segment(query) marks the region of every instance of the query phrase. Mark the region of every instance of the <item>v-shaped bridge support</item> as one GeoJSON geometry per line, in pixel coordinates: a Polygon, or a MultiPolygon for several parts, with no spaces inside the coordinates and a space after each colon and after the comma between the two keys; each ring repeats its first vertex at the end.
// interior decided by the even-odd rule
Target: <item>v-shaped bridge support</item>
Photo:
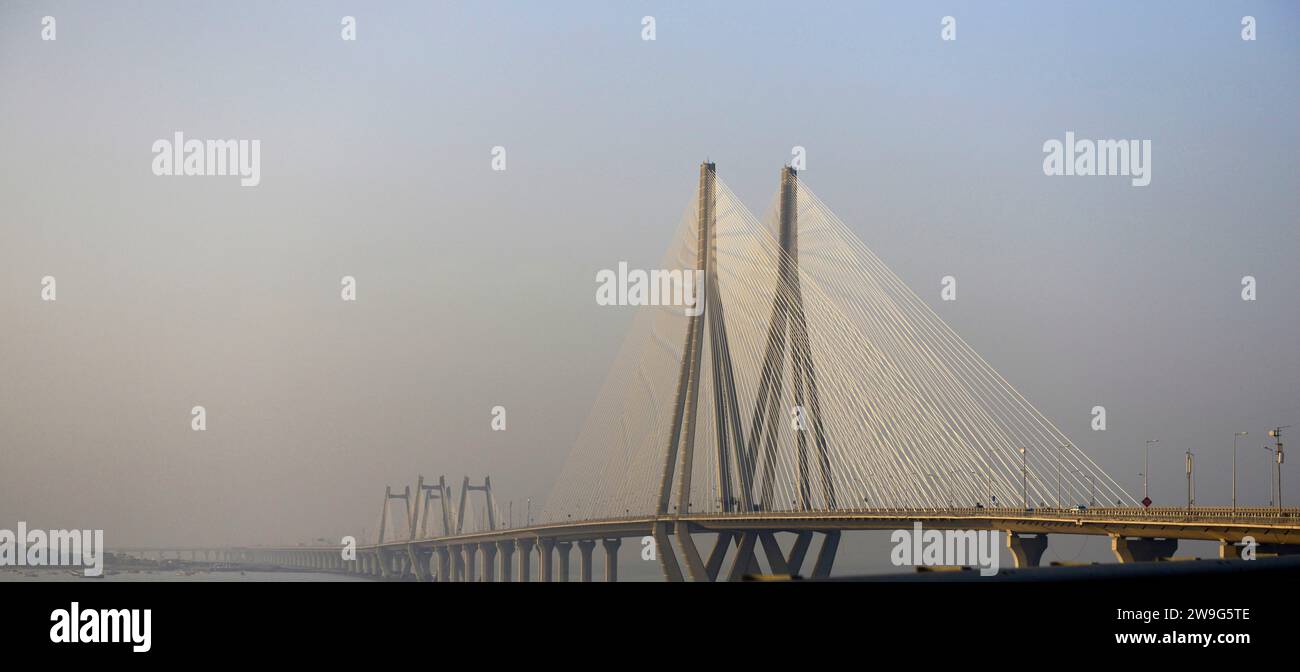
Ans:
{"type": "MultiPolygon", "coordinates": [[[[697,267],[706,279],[699,314],[689,317],[671,424],[670,441],[663,468],[657,516],[670,516],[673,480],[677,477],[676,515],[689,513],[705,326],[708,325],[714,410],[719,508],[723,513],[772,509],[772,484],[776,455],[777,424],[784,413],[780,407],[785,343],[789,331],[794,398],[801,421],[810,415],[814,444],[818,455],[825,503],[833,509],[835,497],[810,345],[797,274],[797,177],[793,168],[782,170],[779,237],[782,250],[776,296],[748,445],[745,441],[717,271],[716,220],[716,164],[701,164],[697,200],[697,267]],[[762,490],[756,504],[754,482],[759,466],[759,438],[766,431],[762,490]],[[811,408],[804,409],[805,387],[811,408]],[[739,496],[732,488],[739,485],[739,496]]],[[[688,574],[693,580],[712,580],[722,559],[716,549],[705,564],[691,536],[689,524],[679,521],[672,526],[683,553],[688,574]]],[[[662,568],[669,581],[684,578],[668,536],[668,523],[660,521],[652,530],[662,568]]],[[[807,431],[797,430],[800,500],[803,509],[811,508],[807,431]]],[[[752,542],[741,550],[746,557],[754,553],[752,542]]],[[[740,545],[741,535],[728,535],[740,545]]]]}

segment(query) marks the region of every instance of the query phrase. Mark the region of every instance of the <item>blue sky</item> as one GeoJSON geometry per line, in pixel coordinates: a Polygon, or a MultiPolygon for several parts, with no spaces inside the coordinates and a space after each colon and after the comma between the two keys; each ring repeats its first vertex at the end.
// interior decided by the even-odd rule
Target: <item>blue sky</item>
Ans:
{"type": "Polygon", "coordinates": [[[1153,458],[1153,490],[1178,500],[1186,445],[1200,452],[1202,498],[1226,499],[1231,433],[1248,428],[1255,463],[1266,426],[1300,421],[1297,135],[1300,12],[1294,3],[738,3],[174,3],[6,2],[0,9],[0,309],[10,327],[0,338],[0,438],[15,451],[0,477],[0,518],[85,528],[87,514],[132,540],[186,542],[189,529],[208,529],[228,541],[275,539],[283,532],[260,511],[323,534],[368,523],[379,486],[413,480],[415,471],[491,472],[502,490],[542,499],[632,317],[591,303],[593,273],[623,260],[646,267],[659,261],[691,196],[700,160],[716,160],[721,177],[760,214],[794,145],[808,148],[807,184],[997,369],[1130,491],[1138,487],[1142,439],[1159,435],[1169,451],[1153,458]],[[150,143],[179,129],[194,137],[261,138],[262,186],[242,190],[233,179],[171,180],[150,175],[150,143]],[[1069,131],[1085,138],[1151,139],[1154,179],[1142,189],[1124,179],[1044,177],[1041,143],[1069,131]],[[188,430],[188,408],[201,399],[214,411],[205,446],[188,430]],[[342,274],[357,276],[362,299],[343,313],[335,289],[342,274]],[[60,279],[57,313],[36,300],[36,281],[49,273],[60,279]],[[516,432],[488,433],[488,407],[507,405],[516,432]],[[56,478],[87,493],[79,505],[42,494],[56,478]],[[939,278],[958,277],[959,301],[938,301],[939,278]],[[1259,301],[1240,301],[1241,276],[1258,277],[1259,301]],[[1090,432],[1091,407],[1108,407],[1109,431],[1090,432]],[[341,16],[357,16],[358,41],[339,40],[341,16]],[[507,147],[509,170],[490,172],[490,148],[507,147]],[[40,41],[41,16],[57,17],[58,41],[40,41]],[[957,41],[938,39],[943,15],[957,18],[957,41]],[[1240,18],[1257,17],[1258,41],[1242,41],[1240,18]],[[657,40],[641,41],[641,16],[656,16],[657,40]],[[340,493],[315,507],[302,504],[322,492],[340,493]]]}

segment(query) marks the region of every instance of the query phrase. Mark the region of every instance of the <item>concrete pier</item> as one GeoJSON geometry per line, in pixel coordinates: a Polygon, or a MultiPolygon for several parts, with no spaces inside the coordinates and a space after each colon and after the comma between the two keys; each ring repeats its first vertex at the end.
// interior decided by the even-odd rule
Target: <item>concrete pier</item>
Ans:
{"type": "Polygon", "coordinates": [[[527,582],[531,581],[530,572],[531,555],[535,540],[531,538],[522,538],[517,540],[517,582],[527,582]]]}
{"type": "Polygon", "coordinates": [[[579,573],[581,582],[592,582],[592,558],[595,542],[590,540],[582,540],[577,542],[579,550],[579,573]]]}
{"type": "Polygon", "coordinates": [[[512,569],[513,557],[515,549],[515,543],[510,541],[501,541],[496,544],[500,560],[499,566],[500,570],[499,581],[504,582],[512,582],[512,569]]]}
{"type": "Polygon", "coordinates": [[[553,582],[553,564],[555,540],[548,538],[542,538],[539,542],[540,555],[539,580],[542,582],[553,582]]]}
{"type": "Polygon", "coordinates": [[[414,574],[417,581],[422,583],[430,581],[429,568],[429,561],[430,551],[417,548],[414,544],[410,544],[407,548],[410,563],[414,574]]]}
{"type": "Polygon", "coordinates": [[[461,582],[465,581],[465,562],[463,549],[457,545],[450,548],[452,564],[452,576],[451,580],[454,582],[461,582]]]}
{"type": "Polygon", "coordinates": [[[607,538],[601,540],[605,553],[605,582],[616,582],[618,575],[618,551],[621,544],[621,539],[617,538],[607,538]]]}
{"type": "Polygon", "coordinates": [[[1047,534],[1029,535],[1018,534],[1010,531],[1006,531],[1007,545],[1017,568],[1038,567],[1048,544],[1048,538],[1047,534]]]}
{"type": "Polygon", "coordinates": [[[1111,536],[1112,551],[1119,562],[1124,563],[1169,560],[1175,553],[1178,546],[1178,540],[1171,538],[1164,539],[1111,536]]]}
{"type": "Polygon", "coordinates": [[[469,543],[462,546],[464,557],[464,581],[472,583],[477,581],[476,570],[478,543],[469,543]]]}
{"type": "Polygon", "coordinates": [[[495,582],[496,559],[497,547],[496,543],[484,543],[481,547],[483,559],[482,564],[482,582],[495,582]]]}
{"type": "Polygon", "coordinates": [[[450,582],[453,580],[452,573],[452,567],[451,550],[444,546],[436,548],[435,553],[437,565],[437,582],[450,582]]]}
{"type": "Polygon", "coordinates": [[[570,554],[572,547],[572,542],[566,541],[561,541],[555,543],[558,559],[558,582],[569,582],[570,564],[570,554]]]}

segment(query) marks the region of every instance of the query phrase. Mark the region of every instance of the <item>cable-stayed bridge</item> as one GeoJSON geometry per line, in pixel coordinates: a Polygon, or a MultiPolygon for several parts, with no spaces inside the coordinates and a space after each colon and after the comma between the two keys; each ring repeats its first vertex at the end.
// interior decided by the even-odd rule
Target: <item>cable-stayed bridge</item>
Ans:
{"type": "Polygon", "coordinates": [[[1142,507],[939,318],[812,193],[790,167],[781,170],[779,190],[763,223],[752,216],[707,162],[700,167],[699,187],[657,274],[634,270],[627,279],[630,304],[674,294],[673,279],[702,278],[690,306],[668,300],[641,308],[539,519],[504,524],[487,478],[480,485],[464,478],[457,501],[445,479],[386,492],[377,534],[349,558],[336,546],[223,549],[223,558],[429,580],[568,580],[572,545],[579,546],[579,577],[591,581],[594,547],[603,545],[606,580],[616,579],[619,544],[628,537],[652,548],[667,580],[715,580],[759,573],[829,576],[843,531],[910,528],[916,521],[931,529],[1000,530],[1018,566],[1038,565],[1051,533],[1107,535],[1119,561],[1168,559],[1181,539],[1218,540],[1224,556],[1238,555],[1243,538],[1252,537],[1263,553],[1300,549],[1300,510],[1275,508],[1142,507]]]}

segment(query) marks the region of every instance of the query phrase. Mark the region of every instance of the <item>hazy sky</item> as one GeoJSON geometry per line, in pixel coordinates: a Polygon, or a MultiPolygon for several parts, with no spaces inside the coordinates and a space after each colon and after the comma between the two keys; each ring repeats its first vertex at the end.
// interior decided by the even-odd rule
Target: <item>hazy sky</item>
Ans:
{"type": "MultiPolygon", "coordinates": [[[[104,528],[109,545],[287,542],[373,530],[384,485],[413,483],[417,474],[491,475],[500,501],[545,498],[636,309],[596,306],[594,273],[623,261],[649,268],[664,255],[706,157],[755,212],[766,210],[793,145],[808,148],[802,179],[991,364],[1130,492],[1139,495],[1143,440],[1162,439],[1152,454],[1153,495],[1161,504],[1183,501],[1183,450],[1197,452],[1199,503],[1228,503],[1232,434],[1240,430],[1243,503],[1266,501],[1266,428],[1300,422],[1299,135],[1300,11],[1294,3],[853,3],[461,2],[108,3],[3,2],[0,15],[0,526],[104,528]],[[261,185],[244,189],[235,177],[159,177],[151,174],[152,143],[182,130],[187,137],[260,139],[261,185]],[[1118,177],[1045,177],[1042,144],[1069,131],[1082,138],[1150,139],[1153,180],[1141,189],[1118,177]],[[959,279],[958,301],[938,300],[943,275],[959,279]],[[358,301],[340,301],[341,276],[357,277],[358,301]],[[207,407],[207,432],[190,431],[191,406],[207,407]],[[490,431],[492,406],[508,408],[508,431],[490,431]],[[1094,404],[1107,407],[1108,431],[1089,429],[1094,404]],[[942,16],[957,17],[957,41],[939,39],[942,16]],[[1257,277],[1258,301],[1240,299],[1242,276],[1257,277]],[[357,41],[339,39],[343,15],[357,17],[357,41]],[[57,41],[41,41],[41,17],[57,18],[57,41]],[[491,171],[491,147],[507,148],[507,171],[491,171]],[[57,278],[57,302],[41,301],[41,278],[57,278]],[[657,40],[641,40],[641,16],[656,16],[657,40]],[[1258,40],[1242,41],[1240,20],[1256,16],[1258,40]]],[[[1300,503],[1298,457],[1286,463],[1287,502],[1300,503]]]]}

